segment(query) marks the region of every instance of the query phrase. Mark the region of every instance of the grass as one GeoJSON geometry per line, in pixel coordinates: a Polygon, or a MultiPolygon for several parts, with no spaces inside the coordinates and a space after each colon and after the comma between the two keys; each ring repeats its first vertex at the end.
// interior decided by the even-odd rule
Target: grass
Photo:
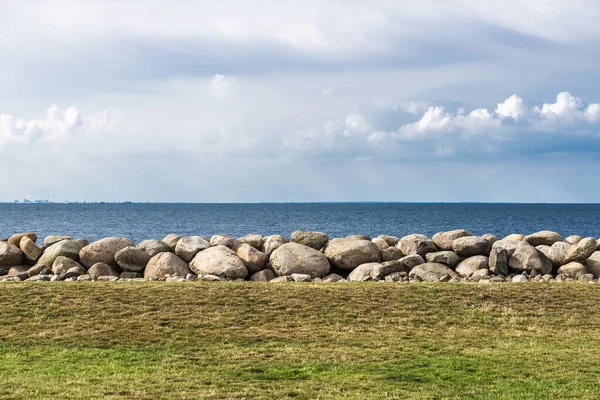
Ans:
{"type": "Polygon", "coordinates": [[[0,399],[446,399],[597,399],[600,392],[600,285],[575,283],[478,285],[474,284],[382,284],[378,283],[334,284],[182,283],[34,282],[0,284],[0,399]]]}

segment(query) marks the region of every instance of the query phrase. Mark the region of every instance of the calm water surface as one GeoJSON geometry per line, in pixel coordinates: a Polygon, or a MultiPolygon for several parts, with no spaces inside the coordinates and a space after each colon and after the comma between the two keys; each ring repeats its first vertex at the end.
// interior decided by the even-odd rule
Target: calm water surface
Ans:
{"type": "Polygon", "coordinates": [[[262,204],[0,204],[0,237],[7,237],[16,232],[35,231],[42,238],[50,234],[62,234],[94,240],[109,236],[126,236],[137,242],[146,239],[163,237],[170,232],[182,235],[210,235],[220,233],[241,236],[250,233],[290,235],[295,229],[304,229],[324,231],[332,237],[360,234],[375,236],[382,233],[398,236],[414,233],[432,235],[438,231],[463,228],[477,234],[491,233],[501,236],[515,232],[527,234],[542,229],[554,230],[565,236],[576,234],[600,238],[600,204],[526,204],[376,203],[306,203],[262,204]]]}

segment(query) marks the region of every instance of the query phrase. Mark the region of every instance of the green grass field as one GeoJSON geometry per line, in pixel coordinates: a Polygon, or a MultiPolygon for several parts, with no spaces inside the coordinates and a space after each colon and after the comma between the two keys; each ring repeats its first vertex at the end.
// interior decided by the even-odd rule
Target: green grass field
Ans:
{"type": "Polygon", "coordinates": [[[0,399],[456,399],[598,399],[600,395],[600,284],[404,284],[358,283],[354,284],[148,283],[45,283],[9,283],[0,285],[0,399]]]}

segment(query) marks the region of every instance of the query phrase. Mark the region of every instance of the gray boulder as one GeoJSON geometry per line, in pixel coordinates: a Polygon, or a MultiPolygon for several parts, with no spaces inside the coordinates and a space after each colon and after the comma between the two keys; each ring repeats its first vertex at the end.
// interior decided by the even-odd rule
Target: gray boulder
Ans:
{"type": "Polygon", "coordinates": [[[488,241],[488,248],[491,249],[494,243],[499,240],[498,239],[497,236],[496,236],[492,234],[485,234],[481,236],[487,243],[488,241]]]}
{"type": "Polygon", "coordinates": [[[78,265],[70,268],[66,271],[60,274],[61,276],[60,275],[61,280],[65,280],[79,277],[79,276],[87,274],[87,272],[85,268],[80,265],[78,265]]]}
{"type": "Polygon", "coordinates": [[[588,271],[588,272],[593,274],[594,278],[596,278],[600,277],[600,251],[596,251],[585,261],[585,265],[588,271]]]}
{"type": "Polygon", "coordinates": [[[373,270],[380,267],[382,265],[378,263],[365,263],[367,264],[362,264],[357,267],[353,270],[352,270],[348,276],[348,281],[357,281],[374,280],[373,274],[373,270]]]}
{"type": "Polygon", "coordinates": [[[218,234],[217,235],[213,235],[210,240],[210,245],[213,246],[223,245],[231,249],[236,249],[239,244],[239,242],[234,238],[228,235],[224,235],[218,234]]]}
{"type": "Polygon", "coordinates": [[[276,249],[271,255],[269,259],[269,263],[277,276],[286,276],[294,273],[307,274],[314,278],[319,277],[324,277],[329,273],[330,267],[329,261],[325,255],[316,249],[298,243],[292,242],[283,245],[276,249]]]}
{"type": "Polygon", "coordinates": [[[377,280],[383,279],[384,277],[393,273],[400,272],[406,273],[416,266],[424,263],[425,262],[422,257],[417,254],[412,254],[414,255],[409,255],[397,260],[383,262],[374,267],[372,271],[372,277],[377,280]]]}
{"type": "Polygon", "coordinates": [[[391,261],[400,259],[404,257],[405,256],[402,252],[401,250],[394,246],[391,246],[387,248],[380,251],[381,259],[381,261],[391,261]]]}
{"type": "Polygon", "coordinates": [[[134,243],[130,239],[121,237],[107,237],[109,238],[104,238],[92,243],[89,245],[82,248],[79,254],[81,263],[86,267],[89,268],[97,263],[105,263],[116,268],[118,265],[115,260],[115,256],[117,252],[129,246],[134,246],[134,243]]]}
{"type": "Polygon", "coordinates": [[[249,281],[258,282],[268,282],[275,278],[275,275],[272,270],[267,269],[256,272],[250,276],[249,281]]]}
{"type": "Polygon", "coordinates": [[[456,272],[460,275],[467,278],[472,276],[476,271],[481,270],[488,270],[489,259],[485,256],[481,255],[476,255],[468,258],[459,263],[456,268],[456,272]]]}
{"type": "Polygon", "coordinates": [[[384,239],[380,238],[375,238],[371,240],[379,249],[380,251],[383,250],[384,250],[390,247],[389,245],[384,239]]]}
{"type": "Polygon", "coordinates": [[[198,253],[191,262],[190,267],[195,274],[199,277],[206,275],[215,275],[225,277],[229,279],[233,279],[244,278],[248,275],[248,271],[244,262],[235,252],[226,246],[222,245],[217,245],[198,253]]]}
{"type": "Polygon", "coordinates": [[[289,242],[288,241],[287,239],[280,235],[273,235],[266,238],[263,244],[263,252],[270,256],[272,252],[282,245],[289,242]]]}
{"type": "Polygon", "coordinates": [[[480,237],[476,236],[464,236],[466,237],[461,237],[454,240],[452,246],[453,251],[457,253],[460,257],[469,257],[479,255],[485,255],[489,254],[488,242],[484,239],[480,237]]]}
{"type": "Polygon", "coordinates": [[[418,234],[414,234],[405,236],[399,240],[397,246],[405,255],[418,254],[423,257],[430,252],[434,252],[438,251],[434,242],[424,235],[418,234]]]}
{"type": "Polygon", "coordinates": [[[82,267],[79,263],[67,257],[63,256],[58,256],[53,263],[52,268],[52,272],[56,275],[60,275],[66,272],[71,268],[82,267]]]}
{"type": "Polygon", "coordinates": [[[181,237],[175,234],[169,234],[161,241],[168,245],[172,252],[174,252],[177,244],[181,238],[181,237]]]}
{"type": "Polygon", "coordinates": [[[296,282],[312,282],[313,280],[313,278],[308,274],[299,274],[295,273],[291,275],[291,276],[295,283],[296,282]]]}
{"type": "Polygon", "coordinates": [[[111,265],[107,264],[103,262],[98,262],[93,265],[88,269],[87,273],[92,279],[96,280],[102,276],[113,276],[118,278],[120,274],[118,270],[111,265]]]}
{"type": "Polygon", "coordinates": [[[23,260],[23,254],[21,250],[16,246],[7,242],[0,242],[0,275],[5,274],[9,268],[13,266],[22,264],[23,260]]]}
{"type": "Polygon", "coordinates": [[[440,251],[426,254],[426,258],[427,262],[439,263],[444,264],[450,267],[456,266],[459,261],[460,257],[456,253],[452,251],[440,251]]]}
{"type": "Polygon", "coordinates": [[[392,247],[392,246],[396,246],[399,240],[399,238],[394,236],[386,235],[379,235],[378,238],[385,240],[388,245],[392,247]]]}
{"type": "Polygon", "coordinates": [[[197,253],[210,247],[211,245],[209,241],[204,238],[200,236],[187,236],[181,238],[177,243],[175,247],[175,254],[187,262],[189,262],[194,258],[197,253]]]}
{"type": "Polygon", "coordinates": [[[346,239],[353,240],[366,240],[370,241],[373,239],[367,235],[356,234],[354,235],[350,235],[346,237],[346,239]]]}
{"type": "Polygon", "coordinates": [[[27,262],[33,265],[40,257],[42,253],[42,249],[36,245],[34,241],[28,236],[23,236],[20,241],[19,246],[24,255],[27,262]]]}
{"type": "Polygon", "coordinates": [[[57,257],[62,256],[69,258],[73,260],[78,261],[80,252],[82,248],[80,244],[73,240],[67,239],[63,239],[51,245],[44,250],[43,253],[37,261],[37,264],[41,264],[45,265],[50,268],[52,268],[52,266],[57,257]]]}
{"type": "Polygon", "coordinates": [[[552,272],[552,264],[548,258],[544,254],[534,247],[523,241],[522,244],[515,249],[514,253],[510,256],[508,264],[513,271],[521,272],[523,271],[530,272],[535,270],[542,274],[546,274],[552,272]]]}
{"type": "Polygon", "coordinates": [[[571,235],[571,236],[566,237],[564,241],[572,245],[576,245],[577,244],[583,239],[581,236],[577,235],[571,235]]]}
{"type": "Polygon", "coordinates": [[[246,243],[244,244],[248,244],[258,250],[262,250],[263,237],[261,235],[257,234],[249,234],[245,236],[237,239],[237,241],[241,244],[246,243]]]}
{"type": "Polygon", "coordinates": [[[250,274],[257,272],[265,268],[269,258],[269,256],[265,253],[246,243],[241,243],[238,247],[236,252],[238,256],[243,260],[250,274]]]}
{"type": "Polygon", "coordinates": [[[161,240],[145,240],[141,242],[137,247],[147,253],[151,257],[163,252],[171,252],[172,250],[170,246],[166,243],[161,240]]]}
{"type": "Polygon", "coordinates": [[[163,252],[156,255],[149,260],[144,272],[144,278],[151,278],[158,279],[163,278],[167,275],[173,276],[174,275],[181,277],[186,277],[191,271],[186,262],[174,253],[168,252],[163,252]]]}
{"type": "Polygon", "coordinates": [[[556,232],[551,231],[547,230],[544,230],[528,235],[524,237],[524,241],[535,247],[539,245],[545,245],[550,246],[556,242],[562,241],[561,235],[556,232]]]}
{"type": "Polygon", "coordinates": [[[343,277],[337,274],[333,273],[322,278],[322,282],[327,283],[335,282],[346,281],[343,277]]]}
{"type": "Polygon", "coordinates": [[[543,245],[539,245],[535,247],[540,251],[552,262],[553,266],[557,267],[561,265],[565,264],[566,253],[572,245],[571,245],[566,242],[556,242],[551,246],[543,245]]]}
{"type": "Polygon", "coordinates": [[[557,269],[557,275],[563,275],[572,278],[577,279],[587,273],[586,267],[582,264],[578,262],[571,262],[564,265],[557,269]]]}
{"type": "Polygon", "coordinates": [[[447,281],[451,279],[457,279],[458,275],[452,270],[444,264],[436,263],[426,263],[415,266],[409,273],[409,278],[412,280],[418,280],[426,282],[430,282],[447,281]]]}
{"type": "Polygon", "coordinates": [[[70,236],[64,236],[50,235],[45,238],[43,243],[44,247],[44,249],[49,247],[56,243],[57,243],[63,240],[72,240],[74,239],[70,236]]]}
{"type": "Polygon", "coordinates": [[[147,252],[139,248],[131,246],[128,246],[118,251],[115,255],[115,260],[118,265],[123,271],[130,272],[142,272],[151,258],[151,256],[147,252]]]}
{"type": "Polygon", "coordinates": [[[373,262],[380,262],[380,253],[378,247],[369,240],[340,238],[331,240],[324,249],[324,253],[331,265],[341,269],[351,270],[362,264],[373,262]]]}
{"type": "Polygon", "coordinates": [[[301,230],[297,230],[291,234],[291,242],[298,243],[312,248],[318,250],[322,249],[326,245],[329,240],[328,234],[322,232],[301,230]]]}
{"type": "Polygon", "coordinates": [[[565,257],[565,263],[568,263],[572,261],[584,262],[587,259],[597,250],[597,240],[591,237],[587,237],[580,241],[575,245],[570,246],[566,252],[565,257]]]}
{"type": "Polygon", "coordinates": [[[432,241],[434,242],[438,249],[443,250],[452,250],[452,245],[455,240],[461,237],[473,236],[471,235],[473,234],[463,229],[454,230],[445,232],[439,232],[432,236],[432,241]]]}
{"type": "Polygon", "coordinates": [[[525,237],[523,234],[513,233],[514,234],[510,234],[503,238],[502,240],[512,241],[513,240],[519,241],[523,241],[525,237]]]}
{"type": "Polygon", "coordinates": [[[28,274],[30,277],[38,275],[47,275],[52,274],[52,270],[48,267],[46,265],[40,264],[36,264],[28,269],[28,274]]]}
{"type": "Polygon", "coordinates": [[[497,241],[492,245],[492,249],[501,249],[506,250],[508,258],[510,258],[515,251],[517,247],[522,245],[525,242],[518,240],[507,239],[504,239],[497,241]]]}
{"type": "Polygon", "coordinates": [[[507,275],[509,274],[508,265],[508,255],[507,250],[499,247],[492,247],[489,257],[489,270],[496,274],[507,275]]]}

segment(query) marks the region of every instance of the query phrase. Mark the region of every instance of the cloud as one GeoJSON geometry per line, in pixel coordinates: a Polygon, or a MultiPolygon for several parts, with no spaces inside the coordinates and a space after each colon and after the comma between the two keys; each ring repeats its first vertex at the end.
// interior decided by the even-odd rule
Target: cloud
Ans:
{"type": "Polygon", "coordinates": [[[495,111],[500,117],[505,118],[509,118],[518,119],[526,114],[527,110],[522,98],[515,94],[508,98],[502,103],[498,103],[497,107],[495,111]]]}

